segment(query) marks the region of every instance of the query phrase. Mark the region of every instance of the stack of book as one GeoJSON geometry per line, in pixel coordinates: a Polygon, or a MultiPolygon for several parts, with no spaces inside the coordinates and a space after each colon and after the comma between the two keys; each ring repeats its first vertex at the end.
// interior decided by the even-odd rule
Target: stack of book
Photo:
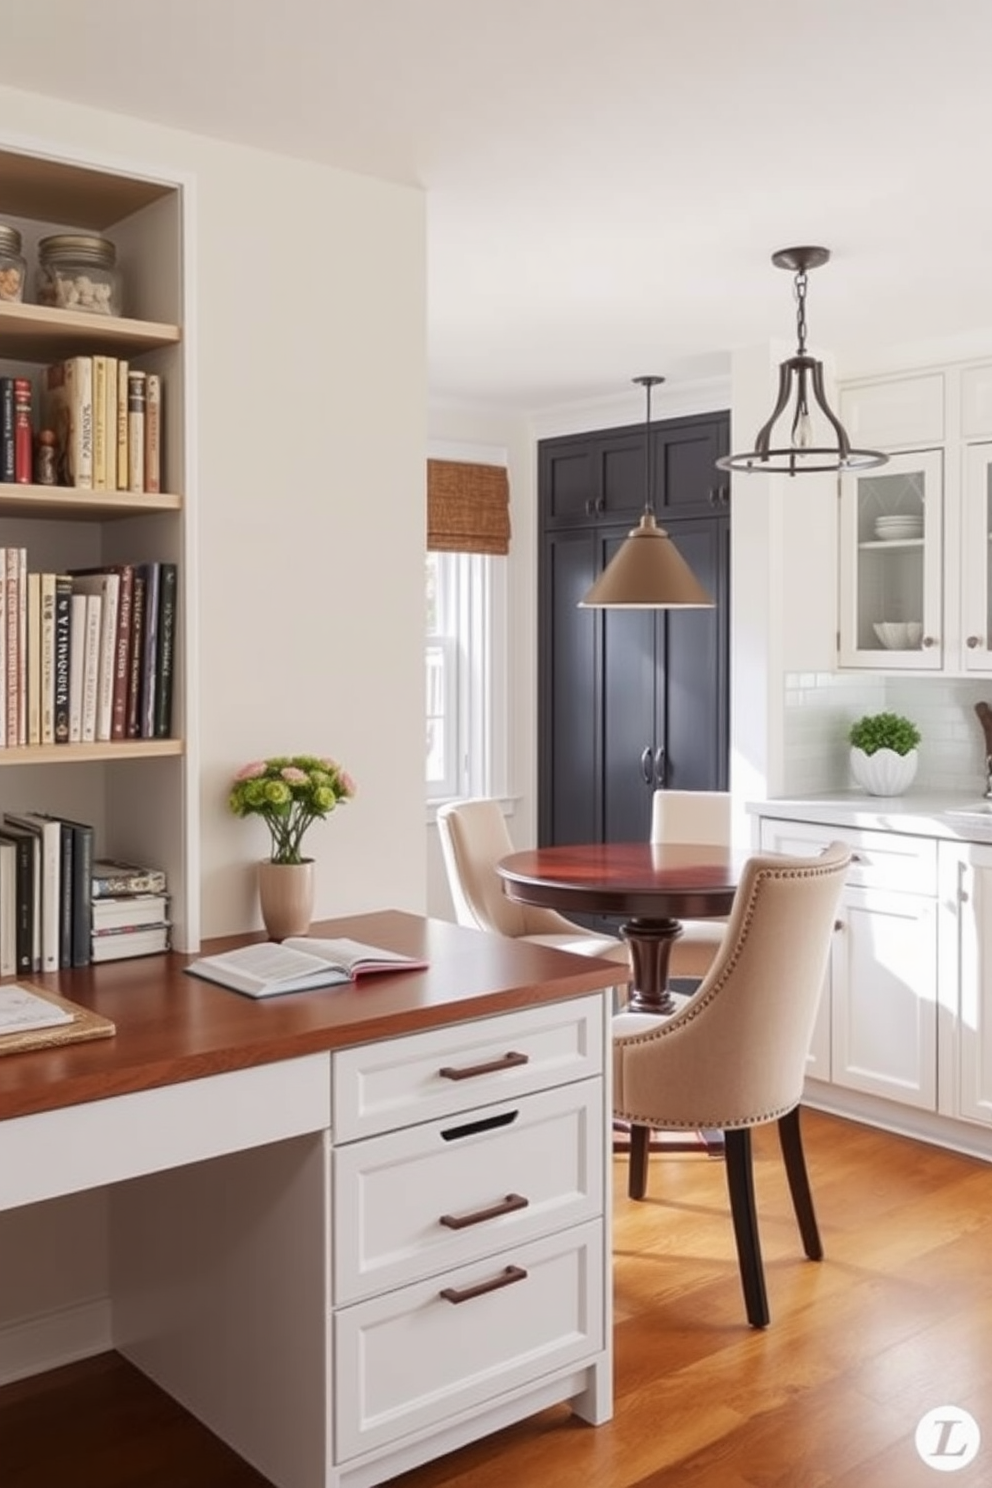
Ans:
{"type": "Polygon", "coordinates": [[[159,869],[113,860],[96,860],[92,866],[92,915],[91,960],[96,963],[168,951],[170,938],[169,905],[165,873],[159,869]]]}

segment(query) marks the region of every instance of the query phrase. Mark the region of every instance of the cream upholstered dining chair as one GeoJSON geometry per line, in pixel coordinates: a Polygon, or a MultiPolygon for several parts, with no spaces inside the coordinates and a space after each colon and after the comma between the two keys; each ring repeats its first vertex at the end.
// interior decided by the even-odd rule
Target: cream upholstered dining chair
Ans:
{"type": "Polygon", "coordinates": [[[818,1261],[823,1255],[802,1148],[799,1111],[809,1045],[850,853],[845,845],[836,841],[815,858],[754,854],[744,866],[722,944],[696,993],[668,1020],[640,1013],[621,1013],[614,1017],[614,1116],[631,1124],[630,1198],[643,1199],[647,1188],[649,1130],[721,1129],[724,1134],[728,1191],[748,1321],[757,1328],[768,1325],[769,1315],[758,1232],[751,1158],[750,1128],[776,1121],[787,1177],[806,1256],[818,1261]]]}
{"type": "Polygon", "coordinates": [[[495,867],[499,860],[515,850],[499,803],[489,797],[447,803],[437,809],[437,824],[450,892],[458,924],[590,956],[597,956],[621,962],[629,973],[619,980],[624,984],[629,981],[630,958],[627,946],[620,939],[583,928],[552,910],[518,904],[507,898],[495,867]]]}
{"type": "MultiPolygon", "coordinates": [[[[731,794],[723,791],[686,791],[661,788],[653,792],[650,843],[680,842],[705,846],[729,847],[731,839],[731,794]]],[[[723,918],[686,920],[682,922],[682,933],[671,947],[668,973],[673,977],[702,977],[708,969],[722,940],[727,920],[723,918]]]]}

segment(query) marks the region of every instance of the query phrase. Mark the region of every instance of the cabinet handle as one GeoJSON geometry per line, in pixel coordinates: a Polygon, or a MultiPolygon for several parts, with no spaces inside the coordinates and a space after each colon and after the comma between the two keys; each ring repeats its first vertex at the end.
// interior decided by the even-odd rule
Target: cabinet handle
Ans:
{"type": "Polygon", "coordinates": [[[474,1121],[444,1130],[440,1132],[441,1139],[446,1142],[455,1141],[474,1135],[512,1125],[519,1115],[517,1109],[474,1121]]]}
{"type": "Polygon", "coordinates": [[[455,1304],[459,1304],[527,1278],[528,1273],[523,1269],[512,1265],[506,1267],[502,1273],[489,1281],[468,1288],[443,1288],[439,1294],[443,1299],[455,1304]]]}
{"type": "Polygon", "coordinates": [[[936,638],[928,635],[924,635],[921,641],[921,647],[925,649],[933,647],[936,643],[936,638]]]}
{"type": "Polygon", "coordinates": [[[968,648],[973,649],[978,648],[981,644],[981,639],[976,635],[969,635],[966,640],[966,644],[968,648]]]}
{"type": "Polygon", "coordinates": [[[506,1195],[504,1200],[487,1208],[462,1215],[443,1214],[438,1220],[441,1225],[456,1231],[528,1207],[530,1202],[526,1197],[513,1193],[506,1195]]]}
{"type": "Polygon", "coordinates": [[[655,788],[661,788],[665,786],[666,764],[666,751],[663,746],[659,746],[655,752],[653,766],[654,782],[655,788]]]}
{"type": "Polygon", "coordinates": [[[439,1071],[440,1078],[459,1081],[529,1063],[529,1055],[512,1051],[496,1059],[479,1065],[464,1067],[442,1067],[439,1071]]]}
{"type": "Polygon", "coordinates": [[[844,922],[840,919],[834,921],[834,931],[838,932],[844,929],[844,922]]]}
{"type": "Polygon", "coordinates": [[[651,747],[647,746],[642,753],[640,760],[643,778],[646,785],[651,785],[654,777],[653,772],[653,761],[651,747]]]}

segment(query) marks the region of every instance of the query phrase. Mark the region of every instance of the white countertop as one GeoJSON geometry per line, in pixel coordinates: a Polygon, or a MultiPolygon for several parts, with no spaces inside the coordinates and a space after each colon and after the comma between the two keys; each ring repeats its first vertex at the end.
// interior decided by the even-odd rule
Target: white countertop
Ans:
{"type": "Polygon", "coordinates": [[[854,828],[895,831],[912,835],[981,842],[992,842],[992,800],[986,801],[980,796],[909,792],[899,797],[877,797],[853,791],[746,802],[746,810],[752,815],[854,828]]]}

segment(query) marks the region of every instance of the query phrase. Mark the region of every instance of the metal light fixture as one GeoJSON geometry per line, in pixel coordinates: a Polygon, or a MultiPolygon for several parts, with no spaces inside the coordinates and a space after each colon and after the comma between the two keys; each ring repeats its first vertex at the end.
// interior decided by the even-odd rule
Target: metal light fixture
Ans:
{"type": "Polygon", "coordinates": [[[798,347],[795,355],[780,365],[778,397],[773,413],[758,433],[753,451],[726,456],[715,462],[720,468],[743,472],[768,471],[790,474],[866,469],[886,463],[889,457],[880,451],[852,449],[846,430],[828,405],[823,382],[823,364],[806,353],[806,313],[807,271],[825,264],[831,256],[827,248],[806,246],[780,250],[771,255],[774,266],[795,272],[798,347]],[[773,428],[788,407],[794,397],[789,446],[772,448],[773,428]],[[821,433],[827,442],[817,444],[818,432],[810,405],[810,394],[817,412],[817,425],[822,431],[821,415],[830,429],[821,433]]]}
{"type": "Polygon", "coordinates": [[[657,525],[653,509],[652,486],[651,389],[665,379],[657,376],[641,376],[632,380],[646,389],[645,506],[638,527],[632,530],[620,548],[580,602],[581,607],[614,608],[639,608],[712,607],[714,602],[698,581],[665,530],[657,525]]]}

